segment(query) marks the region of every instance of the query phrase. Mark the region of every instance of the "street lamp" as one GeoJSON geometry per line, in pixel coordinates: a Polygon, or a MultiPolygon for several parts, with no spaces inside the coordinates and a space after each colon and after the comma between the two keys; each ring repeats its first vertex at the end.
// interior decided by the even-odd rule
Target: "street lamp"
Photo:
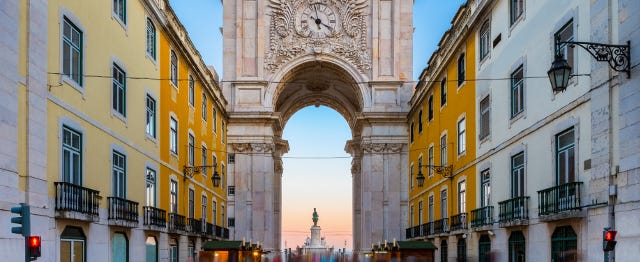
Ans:
{"type": "Polygon", "coordinates": [[[629,79],[630,77],[630,41],[627,41],[627,45],[616,45],[587,42],[565,41],[560,41],[559,37],[556,37],[556,52],[555,59],[552,63],[551,67],[547,73],[549,77],[553,91],[558,92],[564,91],[568,85],[568,81],[570,77],[571,67],[560,52],[560,45],[567,44],[573,47],[577,45],[585,49],[598,61],[606,61],[613,70],[620,72],[626,72],[629,79]]]}
{"type": "Polygon", "coordinates": [[[419,187],[422,187],[424,184],[425,177],[421,171],[423,167],[426,167],[432,169],[437,173],[441,175],[445,178],[451,178],[453,175],[453,166],[451,165],[446,166],[430,165],[419,165],[418,169],[418,173],[416,179],[419,187]]]}
{"type": "Polygon", "coordinates": [[[217,165],[215,164],[212,166],[183,166],[183,172],[184,176],[183,178],[185,181],[187,177],[192,178],[194,174],[204,172],[202,171],[206,172],[206,168],[213,168],[214,171],[211,179],[214,187],[219,187],[220,185],[221,177],[218,173],[216,169],[217,169],[217,165]]]}

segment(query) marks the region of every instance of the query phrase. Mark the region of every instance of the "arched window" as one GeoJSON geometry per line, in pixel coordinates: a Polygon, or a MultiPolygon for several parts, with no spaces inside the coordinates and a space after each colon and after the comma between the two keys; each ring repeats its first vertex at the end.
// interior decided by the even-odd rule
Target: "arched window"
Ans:
{"type": "Polygon", "coordinates": [[[153,236],[148,236],[145,243],[146,249],[146,261],[149,262],[157,262],[158,260],[158,251],[156,238],[153,236]]]}
{"type": "Polygon", "coordinates": [[[112,261],[115,262],[127,262],[128,260],[128,240],[125,234],[121,232],[117,232],[113,234],[112,241],[112,261]]]}
{"type": "Polygon", "coordinates": [[[479,262],[487,262],[491,261],[490,253],[491,249],[491,241],[488,235],[484,234],[480,236],[479,243],[479,262]]]}
{"type": "Polygon", "coordinates": [[[551,257],[553,262],[562,262],[577,261],[577,236],[571,226],[563,226],[555,229],[551,240],[552,244],[551,257]]]}
{"type": "Polygon", "coordinates": [[[509,249],[509,262],[525,262],[525,238],[522,231],[515,231],[510,234],[508,241],[509,249]]]}
{"type": "Polygon", "coordinates": [[[60,261],[79,262],[85,262],[85,246],[86,238],[81,228],[76,227],[66,226],[60,237],[60,261]]]}
{"type": "Polygon", "coordinates": [[[466,240],[463,238],[459,238],[457,244],[457,261],[461,262],[466,261],[466,256],[467,258],[466,251],[467,247],[466,246],[466,240]]]}
{"type": "Polygon", "coordinates": [[[442,240],[441,242],[440,249],[441,261],[448,261],[448,245],[446,240],[442,240]]]}

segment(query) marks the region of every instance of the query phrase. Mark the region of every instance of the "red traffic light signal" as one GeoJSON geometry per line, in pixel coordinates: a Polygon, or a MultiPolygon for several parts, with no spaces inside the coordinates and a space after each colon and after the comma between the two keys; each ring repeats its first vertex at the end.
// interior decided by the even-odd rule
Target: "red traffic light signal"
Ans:
{"type": "Polygon", "coordinates": [[[605,230],[607,231],[603,231],[603,250],[606,251],[610,251],[614,250],[615,246],[617,242],[615,239],[617,232],[618,231],[609,230],[605,230]]]}
{"type": "Polygon", "coordinates": [[[39,236],[29,236],[27,242],[27,247],[29,251],[29,256],[32,258],[36,258],[41,256],[41,237],[39,236]]]}

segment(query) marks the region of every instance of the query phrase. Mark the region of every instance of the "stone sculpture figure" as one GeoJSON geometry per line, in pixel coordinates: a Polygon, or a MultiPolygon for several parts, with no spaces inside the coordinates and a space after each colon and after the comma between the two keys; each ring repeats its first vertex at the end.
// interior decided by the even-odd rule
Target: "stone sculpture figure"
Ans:
{"type": "Polygon", "coordinates": [[[318,214],[316,210],[316,208],[314,208],[314,210],[313,214],[312,219],[314,223],[314,226],[317,226],[318,218],[319,218],[318,214]]]}

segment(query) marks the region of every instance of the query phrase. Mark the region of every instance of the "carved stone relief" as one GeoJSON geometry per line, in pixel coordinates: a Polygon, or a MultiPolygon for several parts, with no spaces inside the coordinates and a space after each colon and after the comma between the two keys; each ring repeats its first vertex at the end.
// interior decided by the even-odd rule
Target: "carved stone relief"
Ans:
{"type": "Polygon", "coordinates": [[[309,54],[324,53],[335,55],[353,64],[363,73],[370,69],[371,59],[367,40],[368,34],[366,20],[366,8],[368,4],[368,0],[270,0],[271,16],[269,42],[269,47],[265,56],[265,68],[270,72],[275,72],[281,65],[298,57],[309,54]]]}
{"type": "Polygon", "coordinates": [[[361,147],[365,153],[397,153],[401,152],[402,148],[403,148],[404,144],[400,143],[371,143],[367,144],[362,144],[361,147]]]}

